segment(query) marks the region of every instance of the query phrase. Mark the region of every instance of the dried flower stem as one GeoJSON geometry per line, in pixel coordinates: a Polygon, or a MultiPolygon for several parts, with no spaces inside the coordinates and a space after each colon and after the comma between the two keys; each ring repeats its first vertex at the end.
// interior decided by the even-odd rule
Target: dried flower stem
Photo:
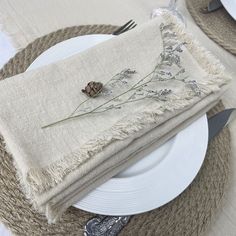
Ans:
{"type": "MultiPolygon", "coordinates": [[[[42,129],[43,129],[54,126],[61,123],[71,120],[87,115],[94,113],[99,113],[107,111],[108,109],[103,111],[97,112],[96,111],[100,108],[109,103],[133,90],[136,90],[141,87],[151,82],[152,82],[152,78],[149,80],[141,84],[139,84],[145,80],[145,79],[151,75],[153,75],[156,70],[162,65],[162,59],[153,70],[137,82],[130,88],[122,93],[116,96],[105,102],[88,112],[84,112],[84,113],[73,116],[74,112],[84,103],[90,99],[90,98],[87,99],[83,102],[78,107],[73,113],[72,115],[68,117],[57,121],[42,127],[42,129]]],[[[170,78],[171,79],[175,78],[176,75],[175,75],[170,78]]],[[[126,101],[125,103],[127,103],[126,101]]]]}
{"type": "MultiPolygon", "coordinates": [[[[138,86],[137,85],[149,76],[154,72],[154,70],[141,79],[131,87],[131,88],[116,96],[111,99],[100,105],[88,112],[83,113],[78,115],[68,117],[57,121],[42,127],[42,129],[46,128],[51,127],[60,123],[67,121],[72,120],[76,118],[84,116],[92,113],[100,108],[105,105],[129,92],[135,88],[135,89],[144,85],[145,84],[142,84],[138,86]]],[[[86,101],[85,99],[84,104],[86,101]]],[[[145,85],[147,83],[146,81],[145,85]]],[[[150,82],[149,80],[148,82],[150,82]]],[[[87,100],[89,100],[88,98],[87,100]]]]}
{"type": "MultiPolygon", "coordinates": [[[[157,64],[153,70],[137,82],[130,88],[122,93],[116,96],[105,102],[88,112],[84,112],[84,113],[73,116],[73,114],[77,111],[79,107],[90,99],[92,98],[89,98],[85,100],[85,101],[81,103],[69,117],[62,119],[47,125],[42,127],[42,129],[43,129],[54,126],[58,124],[62,123],[66,121],[72,120],[80,117],[94,113],[99,113],[107,111],[105,110],[100,112],[96,112],[98,109],[109,103],[133,90],[137,90],[139,88],[144,86],[151,82],[152,82],[152,78],[149,80],[141,84],[139,84],[145,80],[145,79],[151,75],[154,75],[154,73],[162,64],[163,59],[162,61],[161,59],[160,63],[157,64]]],[[[175,78],[176,75],[175,75],[170,78],[167,80],[175,78]]],[[[108,84],[110,80],[106,83],[107,84],[108,84]]],[[[126,102],[123,104],[127,103],[129,102],[126,102]]],[[[111,77],[114,78],[115,76],[111,77]]],[[[140,98],[139,100],[141,100],[140,98]]]]}
{"type": "MultiPolygon", "coordinates": [[[[61,123],[67,121],[79,118],[86,115],[100,113],[113,109],[119,109],[124,104],[138,101],[146,99],[152,99],[165,101],[168,94],[172,92],[170,89],[166,89],[158,91],[146,90],[141,88],[152,82],[159,81],[165,81],[174,80],[179,81],[183,83],[187,86],[194,92],[196,96],[200,96],[201,92],[200,88],[195,80],[189,81],[185,80],[187,77],[183,79],[178,78],[178,76],[185,73],[185,71],[181,64],[180,56],[177,54],[183,52],[181,47],[187,43],[183,42],[175,44],[169,39],[175,39],[176,35],[168,31],[171,30],[171,25],[167,25],[161,24],[160,27],[161,35],[163,43],[163,51],[159,55],[156,62],[158,62],[152,71],[142,78],[128,89],[94,108],[81,114],[75,115],[76,111],[84,104],[92,98],[88,98],[78,105],[74,111],[70,115],[70,116],[47,125],[42,127],[44,129],[61,123]],[[117,104],[106,105],[132,91],[134,91],[128,98],[117,104]],[[179,71],[173,75],[172,75],[171,71],[167,72],[165,71],[165,67],[170,67],[174,64],[179,67],[179,71]],[[145,81],[150,75],[151,77],[146,81],[145,81]],[[164,69],[160,68],[164,67],[164,69]]],[[[126,78],[130,78],[131,75],[137,73],[129,69],[125,69],[111,78],[105,85],[107,85],[113,81],[112,85],[118,81],[127,83],[122,79],[126,78]],[[116,75],[118,78],[116,79],[116,75]]]]}
{"type": "MultiPolygon", "coordinates": [[[[72,117],[81,106],[91,99],[93,98],[90,97],[86,99],[78,105],[75,109],[69,116],[70,117],[72,117]]],[[[115,77],[121,75],[119,74],[123,74],[121,73],[123,72],[119,73],[111,77],[111,79],[107,81],[104,85],[104,87],[110,83],[115,77]]]]}

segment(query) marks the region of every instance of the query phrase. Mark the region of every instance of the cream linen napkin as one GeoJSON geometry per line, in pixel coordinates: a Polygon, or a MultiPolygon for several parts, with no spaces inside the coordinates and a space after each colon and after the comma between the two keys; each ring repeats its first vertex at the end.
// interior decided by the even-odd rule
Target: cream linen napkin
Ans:
{"type": "Polygon", "coordinates": [[[220,63],[188,35],[174,17],[166,11],[163,15],[133,30],[65,60],[31,71],[12,77],[0,82],[0,131],[4,137],[8,148],[14,158],[22,186],[27,196],[36,208],[47,216],[49,222],[53,222],[70,206],[86,195],[90,191],[144,156],[147,148],[156,148],[215,105],[226,89],[229,79],[220,63]],[[89,81],[98,81],[103,83],[104,87],[101,93],[94,98],[89,99],[81,91],[89,81]],[[68,118],[63,122],[55,122],[68,118]]]}

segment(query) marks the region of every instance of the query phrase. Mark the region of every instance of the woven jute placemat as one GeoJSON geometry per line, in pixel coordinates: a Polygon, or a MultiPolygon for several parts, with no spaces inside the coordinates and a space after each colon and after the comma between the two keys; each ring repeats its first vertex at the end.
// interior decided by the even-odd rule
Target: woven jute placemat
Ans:
{"type": "Polygon", "coordinates": [[[224,8],[222,8],[218,10],[211,13],[205,14],[201,10],[206,7],[210,1],[211,0],[186,0],[186,4],[189,11],[195,21],[198,25],[205,33],[210,38],[218,44],[233,54],[236,55],[236,22],[229,14],[224,8]]]}
{"type": "MultiPolygon", "coordinates": [[[[220,207],[222,198],[224,194],[229,176],[230,140],[230,134],[227,127],[220,134],[210,142],[204,163],[198,175],[192,183],[182,194],[172,201],[164,206],[150,212],[137,215],[132,217],[128,225],[122,231],[119,235],[132,235],[136,236],[153,235],[165,236],[202,235],[220,207]]],[[[25,197],[21,190],[11,155],[6,150],[3,137],[0,137],[0,219],[11,231],[15,235],[37,236],[48,235],[70,235],[82,236],[85,223],[94,215],[72,207],[64,214],[58,223],[49,225],[45,217],[41,215],[33,209],[25,197]]],[[[76,36],[88,34],[111,33],[118,27],[109,25],[88,25],[86,26],[79,26],[63,29],[40,38],[29,45],[8,62],[0,72],[0,79],[5,79],[25,71],[38,55],[57,43],[76,36]]],[[[220,103],[210,111],[208,115],[212,115],[224,108],[222,103],[220,103]]]]}

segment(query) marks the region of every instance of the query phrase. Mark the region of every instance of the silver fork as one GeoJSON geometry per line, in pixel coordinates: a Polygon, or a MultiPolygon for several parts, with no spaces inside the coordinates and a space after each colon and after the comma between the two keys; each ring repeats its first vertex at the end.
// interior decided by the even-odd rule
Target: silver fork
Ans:
{"type": "Polygon", "coordinates": [[[134,22],[136,21],[131,20],[129,21],[120,27],[111,34],[115,35],[119,35],[123,33],[136,27],[138,25],[134,22]]]}

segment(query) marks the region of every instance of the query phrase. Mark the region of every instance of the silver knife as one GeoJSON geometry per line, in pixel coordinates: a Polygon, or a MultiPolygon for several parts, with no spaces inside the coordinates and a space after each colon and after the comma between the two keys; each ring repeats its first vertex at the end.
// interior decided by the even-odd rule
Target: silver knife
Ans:
{"type": "Polygon", "coordinates": [[[236,117],[236,108],[233,108],[229,109],[225,109],[225,110],[220,112],[213,116],[208,119],[208,124],[209,134],[208,141],[209,141],[217,135],[224,127],[236,117]]]}
{"type": "MultiPolygon", "coordinates": [[[[84,228],[84,236],[116,236],[130,220],[131,216],[110,216],[98,215],[93,218],[89,220],[86,224],[84,228]]],[[[231,108],[218,113],[212,117],[208,118],[208,123],[209,133],[208,142],[214,138],[226,125],[236,117],[236,108],[231,108]]]]}
{"type": "Polygon", "coordinates": [[[213,0],[209,2],[207,7],[206,7],[202,9],[202,13],[210,13],[219,9],[222,7],[223,7],[223,6],[220,0],[213,0]]]}

